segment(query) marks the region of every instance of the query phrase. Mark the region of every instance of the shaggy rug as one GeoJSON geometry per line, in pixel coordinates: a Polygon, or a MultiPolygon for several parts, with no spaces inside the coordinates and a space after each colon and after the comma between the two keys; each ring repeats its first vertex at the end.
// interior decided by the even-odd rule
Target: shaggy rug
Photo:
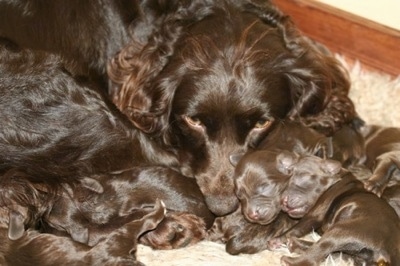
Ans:
{"type": "MultiPolygon", "coordinates": [[[[350,92],[350,97],[354,102],[358,113],[368,124],[376,124],[386,126],[400,126],[400,112],[398,112],[400,104],[400,76],[396,78],[380,73],[367,71],[362,68],[359,63],[349,64],[342,57],[338,56],[338,59],[345,65],[349,72],[352,83],[352,88],[350,92]]],[[[244,254],[236,256],[226,254],[224,245],[206,241],[203,241],[193,246],[181,249],[164,251],[155,250],[139,244],[137,258],[147,266],[231,266],[235,265],[240,266],[273,266],[280,265],[280,257],[284,254],[291,254],[285,249],[273,252],[265,251],[251,255],[244,254]]],[[[330,257],[321,265],[332,266],[337,266],[354,265],[349,261],[345,260],[339,255],[334,257],[330,257]]],[[[318,239],[318,235],[312,234],[307,237],[314,239],[318,239]]]]}

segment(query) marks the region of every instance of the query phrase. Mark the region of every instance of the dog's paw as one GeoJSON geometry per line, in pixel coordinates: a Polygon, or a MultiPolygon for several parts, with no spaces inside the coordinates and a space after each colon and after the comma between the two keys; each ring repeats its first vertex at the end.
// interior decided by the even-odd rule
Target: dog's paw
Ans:
{"type": "Polygon", "coordinates": [[[146,233],[139,239],[140,243],[150,246],[155,249],[173,249],[180,248],[194,244],[205,238],[207,234],[204,220],[197,216],[189,213],[173,212],[167,214],[165,218],[161,222],[155,229],[146,233]]]}

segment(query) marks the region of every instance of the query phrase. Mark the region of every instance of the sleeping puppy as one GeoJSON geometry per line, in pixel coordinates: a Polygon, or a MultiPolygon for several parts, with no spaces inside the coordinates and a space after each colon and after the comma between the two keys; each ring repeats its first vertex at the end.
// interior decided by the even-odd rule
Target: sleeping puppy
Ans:
{"type": "Polygon", "coordinates": [[[268,240],[280,235],[293,226],[297,221],[289,217],[286,213],[280,212],[274,220],[268,224],[251,223],[243,216],[240,206],[236,211],[228,215],[221,217],[217,217],[213,225],[208,232],[207,240],[225,244],[225,248],[228,253],[232,255],[237,255],[241,253],[252,254],[268,249],[268,240]]]}
{"type": "MultiPolygon", "coordinates": [[[[244,216],[251,222],[267,224],[277,215],[281,208],[280,198],[284,190],[286,198],[284,208],[295,207],[295,194],[290,190],[296,186],[296,182],[303,182],[302,187],[308,186],[311,191],[316,182],[323,183],[326,187],[331,185],[329,177],[341,168],[341,164],[333,160],[324,160],[325,169],[320,166],[313,168],[303,166],[291,167],[296,163],[302,164],[299,154],[306,155],[317,155],[323,158],[332,158],[336,152],[339,146],[344,148],[349,156],[342,156],[347,160],[358,160],[362,153],[362,142],[355,141],[350,145],[345,145],[341,139],[343,135],[350,136],[348,132],[357,133],[348,126],[336,133],[334,137],[329,138],[318,132],[295,121],[281,121],[274,129],[260,144],[255,152],[249,152],[242,157],[242,155],[231,156],[231,161],[236,167],[234,176],[236,191],[244,216]],[[303,181],[298,178],[289,178],[289,176],[304,176],[303,181]],[[291,188],[286,188],[289,182],[291,188]]],[[[305,160],[312,160],[313,156],[305,160]]],[[[362,138],[351,138],[355,140],[362,138]]]]}
{"type": "MultiPolygon", "coordinates": [[[[342,169],[332,172],[330,176],[325,176],[318,184],[318,173],[325,171],[326,163],[322,158],[300,157],[297,164],[293,164],[293,173],[299,167],[317,169],[315,177],[309,176],[312,172],[306,171],[308,176],[294,175],[290,178],[299,179],[293,191],[299,203],[306,202],[305,207],[295,206],[300,211],[295,213],[296,217],[302,217],[299,222],[281,236],[269,241],[270,248],[274,249],[283,243],[287,244],[291,252],[301,253],[298,257],[283,256],[281,260],[284,265],[319,265],[330,253],[342,252],[351,256],[358,263],[366,263],[366,265],[398,265],[400,261],[400,221],[395,211],[385,201],[374,194],[365,190],[363,183],[346,170],[342,169]],[[312,231],[316,230],[323,235],[315,244],[299,239],[312,231]],[[314,180],[314,187],[311,192],[306,179],[314,180]],[[331,187],[325,186],[330,178],[331,187]]],[[[333,169],[330,165],[327,169],[333,169]]]]}
{"type": "Polygon", "coordinates": [[[234,177],[236,190],[236,194],[240,202],[242,212],[244,216],[249,222],[263,224],[269,224],[275,219],[281,210],[280,201],[280,197],[288,182],[289,176],[286,170],[287,166],[287,162],[281,155],[276,152],[264,150],[261,150],[245,154],[240,160],[235,169],[235,173],[234,177]]]}
{"type": "MultiPolygon", "coordinates": [[[[0,265],[45,265],[66,264],[79,265],[83,264],[92,265],[143,265],[136,261],[135,253],[138,240],[145,232],[154,230],[165,217],[166,208],[160,200],[153,204],[154,208],[138,208],[131,211],[130,218],[126,223],[115,226],[104,237],[91,247],[73,240],[70,236],[59,236],[37,231],[40,227],[42,219],[51,209],[53,203],[62,192],[58,191],[51,191],[52,187],[45,184],[33,183],[24,178],[24,174],[15,170],[10,170],[1,176],[0,181],[0,232],[2,239],[0,246],[0,265]]],[[[81,185],[91,191],[97,190],[96,193],[100,193],[99,187],[90,180],[84,180],[81,185]]],[[[68,227],[72,224],[64,223],[68,227]]]]}
{"type": "Polygon", "coordinates": [[[340,180],[340,176],[337,174],[341,171],[342,165],[337,161],[329,159],[322,159],[316,156],[304,155],[300,155],[296,153],[287,152],[283,152],[280,159],[286,162],[286,168],[290,176],[288,183],[286,187],[280,196],[280,200],[282,211],[286,212],[291,218],[302,218],[314,205],[321,193],[340,180]]]}
{"type": "MultiPolygon", "coordinates": [[[[28,186],[27,195],[33,194],[48,200],[30,202],[29,208],[35,212],[37,225],[33,224],[29,227],[40,227],[41,232],[70,236],[76,241],[92,246],[107,238],[110,233],[131,221],[140,219],[144,209],[154,208],[153,198],[158,198],[164,201],[168,209],[167,213],[156,229],[145,233],[140,241],[158,249],[168,249],[181,247],[195,243],[203,239],[206,233],[206,228],[211,226],[214,217],[205,204],[204,199],[194,180],[182,176],[178,173],[167,168],[143,167],[124,171],[120,173],[82,178],[79,184],[71,185],[63,184],[63,188],[58,191],[56,196],[52,197],[45,191],[38,190],[39,184],[31,185],[24,173],[8,171],[9,177],[1,177],[15,180],[7,186],[3,185],[2,189],[11,194],[18,180],[28,186]]],[[[27,226],[21,223],[26,219],[21,219],[19,236],[27,226]]],[[[12,206],[24,206],[23,203],[9,205],[12,206]]],[[[15,231],[10,228],[11,232],[15,231]]]]}
{"type": "Polygon", "coordinates": [[[131,221],[112,231],[102,240],[92,247],[76,242],[69,237],[57,236],[52,234],[40,233],[33,229],[29,229],[20,236],[16,238],[10,239],[7,236],[8,227],[13,227],[13,219],[8,220],[7,208],[0,206],[0,214],[1,218],[0,229],[2,236],[2,240],[0,244],[0,263],[5,266],[10,265],[67,265],[65,264],[75,265],[144,265],[137,261],[135,256],[138,238],[147,231],[152,230],[157,226],[164,217],[165,209],[161,201],[157,201],[153,209],[143,210],[140,218],[131,221]]]}
{"type": "Polygon", "coordinates": [[[366,160],[365,165],[372,171],[372,175],[365,181],[365,188],[375,193],[380,197],[386,186],[390,186],[399,182],[400,182],[400,128],[390,127],[384,127],[372,125],[363,127],[361,131],[365,138],[366,146],[366,160]]]}
{"type": "Polygon", "coordinates": [[[340,161],[345,167],[349,166],[356,165],[365,159],[365,147],[364,138],[359,131],[364,122],[358,118],[353,120],[350,124],[345,125],[329,138],[316,130],[306,126],[297,121],[287,120],[287,119],[276,122],[271,133],[257,146],[257,149],[262,150],[292,151],[300,154],[315,155],[322,158],[332,159],[340,161]]]}
{"type": "Polygon", "coordinates": [[[286,120],[277,121],[274,126],[272,131],[267,136],[256,148],[258,150],[274,150],[278,152],[283,151],[293,151],[302,154],[316,155],[323,158],[331,157],[333,154],[333,150],[332,137],[328,137],[319,132],[296,121],[285,119],[286,120]]]}

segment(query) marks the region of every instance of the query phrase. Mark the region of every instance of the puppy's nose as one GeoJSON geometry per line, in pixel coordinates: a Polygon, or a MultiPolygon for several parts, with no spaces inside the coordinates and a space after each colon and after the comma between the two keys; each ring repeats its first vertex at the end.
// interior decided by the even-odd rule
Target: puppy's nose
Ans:
{"type": "Polygon", "coordinates": [[[287,209],[288,205],[288,196],[284,196],[283,198],[282,196],[281,202],[281,206],[286,207],[287,209]]]}
{"type": "Polygon", "coordinates": [[[258,208],[256,209],[250,210],[247,215],[248,215],[249,218],[253,220],[258,220],[260,217],[260,213],[258,208]]]}

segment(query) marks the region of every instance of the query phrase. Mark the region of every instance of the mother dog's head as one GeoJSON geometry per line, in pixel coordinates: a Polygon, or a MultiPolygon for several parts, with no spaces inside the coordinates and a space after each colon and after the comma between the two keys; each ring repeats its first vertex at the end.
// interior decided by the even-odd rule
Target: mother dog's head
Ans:
{"type": "MultiPolygon", "coordinates": [[[[284,118],[297,119],[326,133],[331,133],[354,116],[353,105],[347,96],[349,85],[346,77],[333,59],[317,49],[294,28],[290,20],[282,15],[269,4],[261,5],[244,1],[221,1],[189,1],[188,6],[176,6],[167,12],[152,30],[136,30],[136,39],[116,56],[109,66],[110,77],[114,81],[113,100],[119,109],[127,115],[135,126],[177,157],[180,164],[176,166],[184,175],[196,178],[211,211],[218,215],[224,215],[234,210],[238,204],[232,179],[233,167],[229,161],[231,155],[244,152],[255,147],[273,128],[274,122],[284,118]]],[[[137,24],[142,26],[147,23],[143,21],[137,24]]]]}

